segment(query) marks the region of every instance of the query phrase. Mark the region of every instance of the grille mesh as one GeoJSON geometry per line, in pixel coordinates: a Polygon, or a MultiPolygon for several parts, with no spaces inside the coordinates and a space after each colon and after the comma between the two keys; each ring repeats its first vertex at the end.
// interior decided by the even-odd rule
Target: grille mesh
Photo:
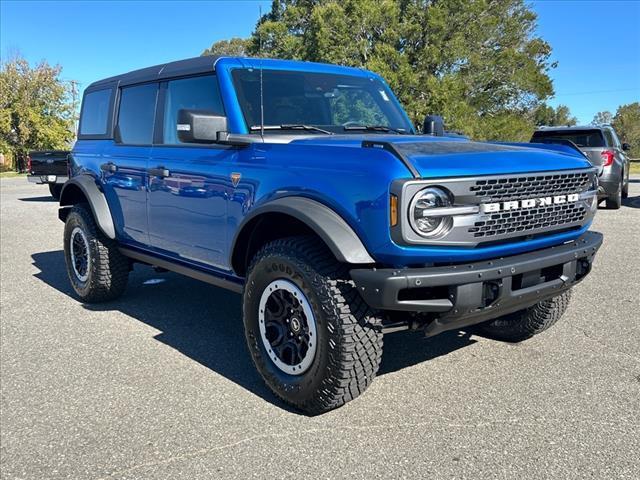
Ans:
{"type": "MultiPolygon", "coordinates": [[[[570,203],[547,206],[538,206],[512,211],[499,212],[485,215],[467,231],[476,238],[482,239],[500,237],[504,235],[512,237],[541,229],[556,230],[566,226],[578,224],[584,221],[587,211],[583,204],[570,203]]],[[[574,173],[560,173],[522,176],[509,178],[487,179],[478,180],[470,189],[477,198],[481,198],[483,202],[502,202],[576,193],[580,193],[589,189],[592,181],[592,173],[578,172],[574,173]]]]}
{"type": "Polygon", "coordinates": [[[476,238],[491,237],[520,232],[526,232],[543,228],[556,228],[584,220],[587,211],[582,205],[570,204],[564,204],[546,207],[537,207],[515,211],[510,211],[492,214],[485,220],[476,222],[469,230],[476,238]]]}
{"type": "Polygon", "coordinates": [[[555,174],[481,180],[476,181],[470,189],[477,197],[481,197],[486,201],[505,201],[525,199],[555,195],[559,195],[582,192],[588,188],[591,182],[590,173],[577,173],[555,174]]]}

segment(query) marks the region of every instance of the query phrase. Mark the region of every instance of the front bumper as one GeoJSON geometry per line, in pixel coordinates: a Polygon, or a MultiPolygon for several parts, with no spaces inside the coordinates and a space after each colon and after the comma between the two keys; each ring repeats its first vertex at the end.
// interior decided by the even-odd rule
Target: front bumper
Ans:
{"type": "Polygon", "coordinates": [[[350,273],[361,295],[370,307],[382,310],[417,312],[430,314],[434,319],[426,328],[427,335],[434,335],[443,331],[471,325],[526,308],[540,301],[557,295],[570,288],[584,278],[590,271],[593,259],[603,240],[602,234],[595,232],[587,232],[576,240],[557,246],[509,257],[461,265],[396,269],[353,269],[350,273]]]}
{"type": "Polygon", "coordinates": [[[68,176],[52,175],[28,175],[27,178],[28,182],[32,183],[41,184],[64,184],[68,180],[68,176]]]}

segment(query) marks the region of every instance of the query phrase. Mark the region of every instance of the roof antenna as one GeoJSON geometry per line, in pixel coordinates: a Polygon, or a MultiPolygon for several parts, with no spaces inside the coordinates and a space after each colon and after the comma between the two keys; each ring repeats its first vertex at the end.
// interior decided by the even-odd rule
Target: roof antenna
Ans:
{"type": "Polygon", "coordinates": [[[260,4],[259,6],[259,26],[258,24],[259,32],[259,43],[260,65],[260,127],[261,137],[264,138],[264,113],[263,90],[263,81],[262,48],[262,32],[260,28],[262,20],[262,9],[260,4]]]}

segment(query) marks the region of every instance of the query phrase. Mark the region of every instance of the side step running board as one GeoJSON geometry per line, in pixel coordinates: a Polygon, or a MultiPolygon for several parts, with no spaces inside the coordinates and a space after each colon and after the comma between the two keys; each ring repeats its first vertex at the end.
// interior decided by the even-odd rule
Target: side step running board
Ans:
{"type": "Polygon", "coordinates": [[[199,269],[193,268],[135,250],[123,247],[118,248],[122,254],[134,260],[190,277],[237,293],[242,293],[243,289],[243,285],[239,283],[229,280],[223,278],[199,269]]]}

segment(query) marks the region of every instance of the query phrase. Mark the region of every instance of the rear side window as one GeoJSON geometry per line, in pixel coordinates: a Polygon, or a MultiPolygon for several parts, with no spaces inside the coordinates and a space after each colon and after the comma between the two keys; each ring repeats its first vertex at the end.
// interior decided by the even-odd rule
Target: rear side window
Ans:
{"type": "Polygon", "coordinates": [[[181,143],[177,137],[177,123],[178,111],[181,109],[189,109],[204,110],[217,115],[224,115],[224,110],[217,80],[215,76],[211,75],[169,81],[167,85],[165,107],[164,111],[163,140],[165,144],[176,144],[181,143]]]}
{"type": "Polygon", "coordinates": [[[604,139],[601,130],[597,130],[587,130],[547,131],[538,131],[533,134],[532,142],[551,142],[554,140],[567,140],[572,142],[579,147],[605,147],[604,139]]]}
{"type": "Polygon", "coordinates": [[[604,131],[605,139],[606,137],[607,146],[611,147],[615,147],[616,145],[616,143],[613,136],[611,131],[605,129],[604,131]]]}
{"type": "Polygon", "coordinates": [[[120,104],[118,116],[118,130],[120,143],[138,145],[148,145],[152,143],[153,137],[154,118],[158,85],[154,83],[142,85],[122,88],[120,99],[120,104]]]}
{"type": "Polygon", "coordinates": [[[83,102],[80,122],[79,135],[107,135],[108,120],[112,94],[113,90],[109,89],[98,90],[86,93],[83,102]]]}

